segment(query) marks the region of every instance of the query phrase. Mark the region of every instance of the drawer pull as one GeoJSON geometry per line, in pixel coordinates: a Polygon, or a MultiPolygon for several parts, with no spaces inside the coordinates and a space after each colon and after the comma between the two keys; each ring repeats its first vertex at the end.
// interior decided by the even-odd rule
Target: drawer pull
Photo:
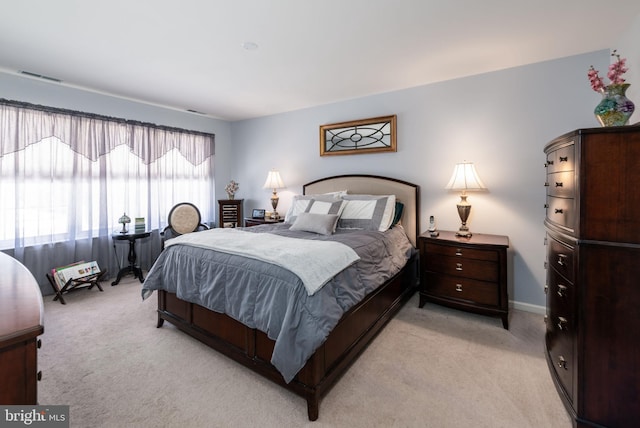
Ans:
{"type": "Polygon", "coordinates": [[[549,204],[547,203],[545,203],[544,206],[545,209],[548,209],[549,208],[549,204]]]}
{"type": "Polygon", "coordinates": [[[567,296],[566,295],[566,293],[567,287],[563,285],[559,284],[558,283],[558,288],[557,292],[558,296],[563,297],[567,296]]]}
{"type": "Polygon", "coordinates": [[[563,182],[556,182],[555,185],[555,187],[563,187],[563,182]]]}
{"type": "Polygon", "coordinates": [[[557,327],[558,325],[559,330],[566,330],[566,326],[568,322],[568,321],[566,318],[562,317],[558,317],[558,322],[557,327]]]}
{"type": "Polygon", "coordinates": [[[42,379],[42,371],[38,371],[37,374],[37,381],[41,381],[42,379]]]}
{"type": "Polygon", "coordinates": [[[462,284],[456,284],[455,289],[456,292],[462,292],[463,290],[462,284]]]}
{"type": "Polygon", "coordinates": [[[554,163],[554,161],[552,160],[548,160],[547,163],[547,165],[553,165],[554,163]]]}
{"type": "Polygon", "coordinates": [[[544,294],[548,294],[549,286],[545,284],[544,289],[544,294]]]}
{"type": "Polygon", "coordinates": [[[555,211],[556,214],[561,214],[563,213],[563,209],[561,208],[556,208],[555,211]]]}
{"type": "Polygon", "coordinates": [[[455,251],[455,255],[458,256],[462,256],[462,250],[460,249],[456,249],[455,251]]]}
{"type": "Polygon", "coordinates": [[[545,187],[549,187],[549,183],[547,182],[545,182],[544,185],[545,187]]]}
{"type": "Polygon", "coordinates": [[[37,348],[40,349],[42,345],[41,339],[38,339],[36,343],[37,348]]]}
{"type": "Polygon", "coordinates": [[[565,157],[560,156],[559,159],[560,162],[568,162],[568,157],[569,156],[565,157]]]}
{"type": "Polygon", "coordinates": [[[563,254],[558,254],[558,257],[557,264],[561,266],[566,266],[565,259],[566,261],[567,255],[563,254]]]}
{"type": "Polygon", "coordinates": [[[561,354],[558,359],[558,363],[557,364],[559,368],[567,369],[567,362],[563,356],[561,354]]]}
{"type": "Polygon", "coordinates": [[[463,270],[462,265],[462,263],[456,263],[456,269],[457,271],[461,271],[463,270]]]}

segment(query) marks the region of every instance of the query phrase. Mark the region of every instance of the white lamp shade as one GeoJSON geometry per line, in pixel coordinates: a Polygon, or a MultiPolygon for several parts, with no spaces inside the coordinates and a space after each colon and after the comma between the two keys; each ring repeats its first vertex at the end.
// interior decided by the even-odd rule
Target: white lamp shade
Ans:
{"type": "Polygon", "coordinates": [[[284,183],[280,176],[279,171],[275,170],[271,170],[268,174],[267,178],[262,188],[269,189],[277,189],[285,187],[284,183]]]}
{"type": "Polygon", "coordinates": [[[464,162],[456,164],[451,178],[445,189],[454,190],[461,190],[465,191],[468,190],[472,191],[477,190],[485,190],[486,186],[482,182],[477,173],[472,162],[464,162]]]}

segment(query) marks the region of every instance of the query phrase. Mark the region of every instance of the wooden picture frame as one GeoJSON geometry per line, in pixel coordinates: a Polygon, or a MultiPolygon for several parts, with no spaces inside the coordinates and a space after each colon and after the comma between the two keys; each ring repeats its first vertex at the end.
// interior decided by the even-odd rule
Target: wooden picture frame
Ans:
{"type": "Polygon", "coordinates": [[[388,152],[397,152],[396,137],[396,115],[386,116],[324,125],[320,126],[320,156],[343,155],[388,152]]]}

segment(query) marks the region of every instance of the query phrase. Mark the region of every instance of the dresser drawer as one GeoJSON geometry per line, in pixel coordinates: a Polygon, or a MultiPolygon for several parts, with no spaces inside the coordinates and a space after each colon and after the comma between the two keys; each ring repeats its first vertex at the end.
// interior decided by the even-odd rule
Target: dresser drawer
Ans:
{"type": "Polygon", "coordinates": [[[475,249],[462,246],[439,245],[434,243],[425,243],[425,253],[429,258],[432,254],[436,254],[454,257],[461,257],[469,259],[492,261],[499,261],[499,255],[497,251],[475,249]]]}
{"type": "Polygon", "coordinates": [[[498,286],[494,283],[474,280],[467,278],[462,278],[430,272],[426,272],[426,284],[425,291],[427,295],[432,294],[432,295],[446,297],[459,300],[463,300],[484,305],[495,306],[499,304],[499,299],[498,286]]]}
{"type": "Polygon", "coordinates": [[[574,183],[575,179],[575,175],[573,171],[567,172],[548,173],[547,177],[547,182],[544,184],[547,188],[547,195],[568,198],[575,198],[575,187],[574,183]]]}
{"type": "Polygon", "coordinates": [[[549,236],[547,241],[548,247],[548,264],[549,268],[555,270],[570,282],[572,283],[575,281],[574,270],[574,248],[559,241],[550,236],[549,236]]]}
{"type": "Polygon", "coordinates": [[[575,146],[573,142],[570,144],[548,153],[546,166],[548,173],[564,171],[573,171],[575,167],[575,146]]]}
{"type": "Polygon", "coordinates": [[[575,199],[569,198],[564,198],[549,196],[547,197],[546,212],[546,217],[550,222],[567,229],[573,231],[575,223],[575,217],[576,211],[574,207],[575,205],[575,199]]]}
{"type": "Polygon", "coordinates": [[[497,263],[490,261],[472,259],[457,257],[446,256],[438,254],[427,254],[425,264],[428,271],[445,274],[458,277],[464,277],[484,281],[497,281],[499,278],[499,268],[497,263]]]}

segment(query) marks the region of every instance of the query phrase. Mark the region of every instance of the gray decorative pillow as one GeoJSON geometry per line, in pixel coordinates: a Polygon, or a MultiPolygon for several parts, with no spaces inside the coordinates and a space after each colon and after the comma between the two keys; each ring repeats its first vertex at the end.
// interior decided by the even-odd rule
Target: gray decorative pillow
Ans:
{"type": "Polygon", "coordinates": [[[317,214],[335,214],[340,215],[344,206],[344,202],[342,199],[330,196],[318,195],[307,196],[305,195],[299,195],[294,197],[291,207],[286,214],[285,221],[286,224],[293,224],[298,215],[303,212],[309,212],[317,214]]]}
{"type": "Polygon", "coordinates": [[[394,215],[396,198],[395,195],[346,195],[342,197],[345,201],[345,206],[343,210],[337,226],[340,229],[358,229],[385,231],[390,227],[394,215]]]}
{"type": "Polygon", "coordinates": [[[330,235],[334,233],[339,216],[336,214],[319,214],[304,212],[297,215],[295,220],[289,230],[311,232],[326,235],[330,235]]]}

